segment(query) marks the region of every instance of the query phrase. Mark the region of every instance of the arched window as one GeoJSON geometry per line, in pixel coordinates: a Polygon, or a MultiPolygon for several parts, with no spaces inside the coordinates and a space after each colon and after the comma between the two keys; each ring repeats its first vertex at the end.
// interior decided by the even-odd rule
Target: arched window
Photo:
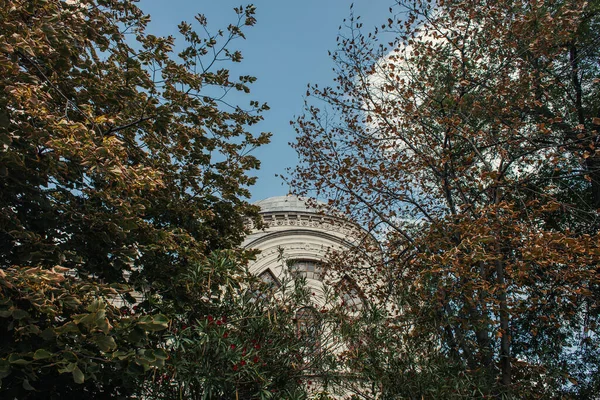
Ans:
{"type": "Polygon", "coordinates": [[[280,281],[276,278],[272,271],[268,268],[258,275],[259,279],[266,284],[271,288],[276,289],[280,287],[281,285],[280,281]]]}
{"type": "Polygon", "coordinates": [[[305,277],[308,279],[323,280],[323,271],[322,264],[317,261],[306,259],[301,259],[299,260],[293,260],[289,263],[289,267],[291,272],[305,277]]]}
{"type": "Polygon", "coordinates": [[[262,272],[257,276],[259,280],[258,284],[253,284],[250,289],[250,293],[252,297],[256,300],[264,300],[281,286],[280,282],[269,268],[268,268],[262,272]],[[262,285],[259,283],[262,282],[262,285]]]}
{"type": "Polygon", "coordinates": [[[320,342],[322,331],[319,314],[313,307],[307,306],[299,309],[296,313],[295,320],[298,339],[303,343],[308,352],[315,352],[320,346],[320,342]]]}
{"type": "Polygon", "coordinates": [[[362,293],[358,287],[355,281],[350,278],[346,276],[338,283],[338,288],[343,307],[344,305],[349,311],[353,312],[357,312],[361,310],[364,306],[364,299],[362,293]]]}

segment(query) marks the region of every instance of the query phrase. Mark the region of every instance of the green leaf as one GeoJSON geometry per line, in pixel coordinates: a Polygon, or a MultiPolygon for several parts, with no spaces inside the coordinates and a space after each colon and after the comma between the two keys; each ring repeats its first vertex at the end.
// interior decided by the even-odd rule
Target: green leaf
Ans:
{"type": "Polygon", "coordinates": [[[139,327],[135,327],[137,328],[132,329],[128,336],[128,340],[133,343],[138,343],[143,340],[146,336],[145,331],[144,331],[139,327]]]}
{"type": "Polygon", "coordinates": [[[112,358],[115,359],[123,360],[128,358],[132,356],[134,354],[131,352],[127,352],[120,350],[119,350],[112,353],[112,358]]]}
{"type": "Polygon", "coordinates": [[[117,346],[115,341],[113,337],[111,336],[101,335],[103,336],[97,336],[93,339],[94,341],[102,351],[107,352],[116,349],[117,346]]]}
{"type": "Polygon", "coordinates": [[[67,361],[67,362],[76,363],[78,360],[76,354],[70,351],[67,351],[62,354],[63,355],[63,359],[67,361]]]}
{"type": "Polygon", "coordinates": [[[13,318],[18,320],[21,319],[25,318],[29,316],[29,313],[23,310],[19,309],[14,309],[12,313],[13,318]]]}
{"type": "Polygon", "coordinates": [[[35,359],[33,360],[40,360],[50,358],[54,355],[53,354],[44,349],[38,349],[34,354],[33,358],[35,359]]]}
{"type": "Polygon", "coordinates": [[[165,316],[161,314],[150,316],[144,316],[140,318],[138,322],[138,326],[145,330],[150,331],[158,331],[166,329],[168,327],[169,319],[165,316]]]}
{"type": "Polygon", "coordinates": [[[0,380],[10,375],[10,368],[11,370],[10,364],[7,360],[0,360],[0,380]]]}
{"type": "Polygon", "coordinates": [[[8,358],[8,360],[10,364],[19,365],[25,365],[30,364],[30,361],[28,361],[21,357],[21,355],[16,354],[12,353],[8,358]]]}
{"type": "Polygon", "coordinates": [[[86,309],[91,313],[96,312],[100,310],[104,310],[105,306],[105,303],[102,301],[97,299],[92,302],[92,303],[88,305],[86,309]]]}
{"type": "Polygon", "coordinates": [[[69,363],[63,368],[61,368],[57,371],[60,373],[72,373],[75,369],[77,366],[77,364],[73,363],[69,363]]]}
{"type": "Polygon", "coordinates": [[[81,384],[84,383],[84,379],[85,379],[83,372],[78,368],[80,367],[75,366],[72,373],[75,383],[81,384]]]}
{"type": "Polygon", "coordinates": [[[56,334],[53,328],[47,328],[41,333],[41,337],[45,340],[50,340],[56,337],[56,334]]]}
{"type": "Polygon", "coordinates": [[[143,366],[135,362],[130,362],[127,367],[127,372],[133,375],[138,375],[143,373],[148,369],[143,366]]]}
{"type": "Polygon", "coordinates": [[[56,328],[55,331],[54,335],[58,334],[73,333],[80,333],[80,330],[76,322],[70,321],[63,325],[56,328]]]}
{"type": "Polygon", "coordinates": [[[166,360],[168,357],[168,353],[163,349],[156,349],[153,351],[155,359],[166,360]]]}
{"type": "Polygon", "coordinates": [[[22,385],[25,390],[29,391],[33,391],[35,390],[30,384],[28,379],[24,379],[22,385]]]}

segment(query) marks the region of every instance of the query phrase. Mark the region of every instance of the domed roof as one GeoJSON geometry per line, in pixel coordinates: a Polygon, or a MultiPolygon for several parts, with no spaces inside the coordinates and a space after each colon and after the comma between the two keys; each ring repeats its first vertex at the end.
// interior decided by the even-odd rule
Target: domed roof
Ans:
{"type": "MultiPolygon", "coordinates": [[[[316,213],[320,211],[319,209],[308,205],[307,201],[305,199],[291,195],[281,196],[272,197],[253,203],[261,207],[261,213],[275,212],[293,212],[316,213]]],[[[317,201],[318,206],[325,206],[327,204],[317,201]]]]}

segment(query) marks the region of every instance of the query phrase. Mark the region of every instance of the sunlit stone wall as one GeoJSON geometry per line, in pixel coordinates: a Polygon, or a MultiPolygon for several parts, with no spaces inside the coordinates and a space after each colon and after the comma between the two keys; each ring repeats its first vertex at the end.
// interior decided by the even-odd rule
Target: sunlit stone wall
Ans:
{"type": "Polygon", "coordinates": [[[266,281],[281,281],[286,272],[302,274],[306,279],[307,284],[315,293],[315,306],[321,302],[323,288],[322,275],[322,265],[331,251],[345,251],[352,247],[363,232],[355,225],[337,217],[331,216],[324,204],[317,203],[312,206],[302,199],[295,196],[278,196],[259,201],[255,204],[260,206],[265,228],[261,230],[254,230],[243,243],[243,247],[261,250],[256,259],[250,266],[251,272],[266,281]]]}

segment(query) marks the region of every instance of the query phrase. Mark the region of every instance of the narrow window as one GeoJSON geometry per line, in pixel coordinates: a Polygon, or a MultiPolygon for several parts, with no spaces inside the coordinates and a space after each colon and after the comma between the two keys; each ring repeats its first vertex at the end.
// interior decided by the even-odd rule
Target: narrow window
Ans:
{"type": "Polygon", "coordinates": [[[354,312],[361,311],[364,305],[364,302],[362,294],[360,290],[354,281],[350,278],[346,276],[340,282],[338,286],[338,290],[340,291],[340,296],[342,303],[349,311],[354,312]]]}
{"type": "Polygon", "coordinates": [[[303,307],[297,311],[295,319],[298,339],[303,343],[308,354],[316,351],[320,348],[321,326],[318,312],[312,307],[303,307]]]}

